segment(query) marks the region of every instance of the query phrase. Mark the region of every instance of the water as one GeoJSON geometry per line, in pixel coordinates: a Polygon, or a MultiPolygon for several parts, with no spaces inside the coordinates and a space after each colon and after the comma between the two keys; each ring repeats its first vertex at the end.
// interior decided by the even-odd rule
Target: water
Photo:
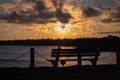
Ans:
{"type": "MultiPolygon", "coordinates": [[[[51,51],[54,47],[54,49],[58,47],[59,46],[0,46],[0,59],[4,59],[5,60],[0,60],[0,67],[29,67],[30,65],[30,48],[34,47],[36,52],[40,54],[41,55],[43,56],[41,58],[39,55],[35,54],[35,67],[47,66],[52,67],[52,64],[49,62],[45,60],[47,59],[51,59],[51,51]],[[22,57],[17,59],[18,60],[6,60],[8,59],[12,59],[19,56],[24,55],[22,54],[26,54],[26,55],[22,57]],[[43,57],[45,58],[42,58],[43,57]]],[[[101,52],[100,56],[99,57],[97,65],[106,64],[116,64],[116,55],[114,53],[116,52],[101,52]]],[[[65,66],[75,65],[78,63],[73,61],[71,62],[67,62],[65,66]]],[[[83,60],[82,65],[91,65],[90,62],[86,61],[84,61],[83,60]]],[[[65,47],[68,48],[75,48],[73,47],[65,47]]],[[[63,65],[59,64],[60,67],[63,65]]]]}

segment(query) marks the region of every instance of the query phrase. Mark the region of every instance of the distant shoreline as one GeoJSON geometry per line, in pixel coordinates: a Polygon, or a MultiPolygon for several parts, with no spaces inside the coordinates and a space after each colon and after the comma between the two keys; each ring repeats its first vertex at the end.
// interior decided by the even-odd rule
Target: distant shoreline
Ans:
{"type": "Polygon", "coordinates": [[[30,39],[26,40],[12,40],[2,41],[1,39],[0,44],[1,45],[3,45],[1,46],[5,45],[9,46],[8,45],[12,46],[11,45],[26,46],[90,46],[94,47],[98,46],[107,47],[111,46],[120,47],[120,37],[109,36],[111,37],[99,38],[84,38],[70,39],[43,39],[33,40],[35,39],[31,40],[33,39],[29,40],[30,39]]]}

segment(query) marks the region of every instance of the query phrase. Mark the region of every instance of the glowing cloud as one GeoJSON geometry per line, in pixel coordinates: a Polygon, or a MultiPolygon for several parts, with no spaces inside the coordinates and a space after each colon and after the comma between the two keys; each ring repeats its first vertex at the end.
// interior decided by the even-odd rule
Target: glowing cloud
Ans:
{"type": "Polygon", "coordinates": [[[107,35],[110,34],[117,36],[120,36],[120,32],[119,34],[120,28],[120,0],[0,0],[0,25],[1,23],[0,30],[0,39],[21,39],[30,38],[34,39],[39,38],[70,38],[89,37],[102,37],[107,35]],[[65,33],[64,36],[59,33],[65,33]],[[24,33],[21,33],[21,29],[22,31],[24,33]],[[19,35],[14,35],[17,34],[19,35]],[[8,26],[9,24],[9,28],[8,26]]]}

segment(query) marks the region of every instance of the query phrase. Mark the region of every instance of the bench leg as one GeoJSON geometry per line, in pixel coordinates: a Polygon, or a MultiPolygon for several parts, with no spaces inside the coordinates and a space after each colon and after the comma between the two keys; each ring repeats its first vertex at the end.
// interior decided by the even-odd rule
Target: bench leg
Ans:
{"type": "Polygon", "coordinates": [[[96,67],[97,62],[98,58],[99,57],[95,57],[95,58],[90,60],[90,62],[91,62],[93,67],[96,67]]]}
{"type": "Polygon", "coordinates": [[[97,62],[95,59],[94,59],[90,60],[90,61],[93,67],[95,67],[97,62]]]}
{"type": "Polygon", "coordinates": [[[94,59],[91,60],[92,65],[95,69],[97,63],[98,57],[100,52],[98,48],[95,56],[94,59]]]}
{"type": "Polygon", "coordinates": [[[82,63],[81,57],[82,58],[80,54],[78,57],[78,66],[81,67],[82,63]]]}
{"type": "Polygon", "coordinates": [[[54,60],[50,60],[51,64],[54,66],[55,65],[55,61],[54,60]]]}
{"type": "Polygon", "coordinates": [[[54,69],[57,69],[58,67],[58,61],[54,61],[54,69]]]}
{"type": "Polygon", "coordinates": [[[57,55],[55,60],[54,63],[54,68],[57,69],[58,67],[58,60],[59,60],[61,47],[58,47],[57,51],[57,55]]]}
{"type": "Polygon", "coordinates": [[[58,67],[58,61],[53,60],[49,60],[55,69],[58,67]]]}

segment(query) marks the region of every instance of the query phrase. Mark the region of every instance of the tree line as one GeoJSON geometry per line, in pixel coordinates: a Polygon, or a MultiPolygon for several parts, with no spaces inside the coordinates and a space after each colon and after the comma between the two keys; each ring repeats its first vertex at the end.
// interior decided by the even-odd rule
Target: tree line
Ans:
{"type": "Polygon", "coordinates": [[[120,37],[113,36],[109,35],[109,36],[101,38],[84,38],[70,39],[35,39],[37,40],[33,39],[21,40],[14,40],[0,41],[0,45],[15,45],[30,46],[91,46],[93,47],[96,46],[94,47],[99,46],[106,46],[107,47],[111,46],[114,47],[112,46],[119,47],[120,47],[120,37]]]}

